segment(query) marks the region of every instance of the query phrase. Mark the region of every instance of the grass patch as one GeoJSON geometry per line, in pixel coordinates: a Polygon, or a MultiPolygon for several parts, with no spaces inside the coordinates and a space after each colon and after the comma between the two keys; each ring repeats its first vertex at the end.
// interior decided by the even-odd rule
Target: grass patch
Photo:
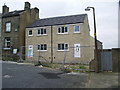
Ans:
{"type": "Polygon", "coordinates": [[[48,63],[43,62],[39,62],[35,64],[35,66],[39,66],[42,65],[44,67],[50,67],[50,64],[48,63]]]}
{"type": "Polygon", "coordinates": [[[17,61],[19,57],[17,56],[10,56],[6,57],[3,57],[3,61],[10,61],[17,62],[17,61]]]}
{"type": "Polygon", "coordinates": [[[42,62],[38,62],[40,63],[35,64],[35,66],[38,66],[43,65],[41,66],[46,67],[54,69],[58,69],[62,70],[62,71],[67,73],[70,72],[89,72],[89,65],[85,65],[77,64],[73,65],[67,64],[63,66],[63,64],[54,64],[42,62]]]}

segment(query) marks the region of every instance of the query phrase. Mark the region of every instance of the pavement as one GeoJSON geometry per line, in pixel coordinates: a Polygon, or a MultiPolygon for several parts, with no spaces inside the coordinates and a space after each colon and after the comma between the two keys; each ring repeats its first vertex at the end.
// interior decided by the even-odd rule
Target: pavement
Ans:
{"type": "Polygon", "coordinates": [[[104,72],[98,73],[93,72],[89,73],[89,78],[87,86],[87,88],[118,88],[118,85],[120,89],[120,86],[118,82],[119,82],[118,79],[119,81],[118,74],[119,73],[108,72],[104,72]]]}
{"type": "Polygon", "coordinates": [[[65,73],[59,70],[52,69],[41,67],[34,66],[31,64],[16,63],[12,62],[3,62],[2,65],[2,88],[118,88],[118,73],[108,72],[96,73],[92,72],[88,73],[75,73],[73,72],[69,73],[65,73]]]}

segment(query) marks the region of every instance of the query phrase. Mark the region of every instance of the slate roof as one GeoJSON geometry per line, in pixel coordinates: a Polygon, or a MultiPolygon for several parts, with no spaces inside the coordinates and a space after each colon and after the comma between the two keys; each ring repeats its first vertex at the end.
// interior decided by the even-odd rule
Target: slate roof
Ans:
{"type": "Polygon", "coordinates": [[[19,16],[21,12],[25,11],[23,10],[19,10],[17,11],[16,9],[15,11],[9,12],[2,15],[2,18],[11,17],[15,16],[19,16]]]}
{"type": "Polygon", "coordinates": [[[50,18],[40,19],[36,21],[32,24],[28,26],[27,27],[27,28],[40,27],[48,26],[57,25],[71,24],[80,23],[84,23],[85,16],[87,16],[87,14],[80,14],[78,15],[65,16],[57,17],[50,18]]]}

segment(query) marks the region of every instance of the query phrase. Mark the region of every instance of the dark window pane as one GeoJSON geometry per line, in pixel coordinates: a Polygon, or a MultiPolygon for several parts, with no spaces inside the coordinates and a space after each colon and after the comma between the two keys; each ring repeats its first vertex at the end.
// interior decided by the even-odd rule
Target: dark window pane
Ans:
{"type": "Polygon", "coordinates": [[[44,47],[42,43],[41,46],[41,50],[44,50],[44,47]]]}
{"type": "Polygon", "coordinates": [[[40,30],[38,30],[38,34],[40,34],[40,30]]]}
{"type": "Polygon", "coordinates": [[[68,30],[66,26],[65,28],[65,32],[68,32],[68,30]]]}
{"type": "Polygon", "coordinates": [[[64,44],[62,44],[62,50],[64,50],[64,44]]]}
{"type": "Polygon", "coordinates": [[[58,50],[61,50],[61,46],[62,45],[58,44],[58,50]]]}
{"type": "Polygon", "coordinates": [[[64,33],[64,27],[62,27],[62,33],[64,33]]]}
{"type": "Polygon", "coordinates": [[[58,28],[58,33],[61,33],[61,28],[58,28]]]}
{"type": "Polygon", "coordinates": [[[46,29],[44,29],[44,34],[46,34],[46,29]]]}
{"type": "Polygon", "coordinates": [[[32,30],[29,30],[29,35],[32,35],[32,30]]]}
{"type": "Polygon", "coordinates": [[[48,45],[44,44],[44,50],[47,50],[47,46],[48,45]]]}
{"type": "Polygon", "coordinates": [[[45,33],[44,32],[42,28],[41,30],[41,34],[45,33]]]}
{"type": "Polygon", "coordinates": [[[40,45],[38,45],[38,50],[40,50],[40,45]]]}

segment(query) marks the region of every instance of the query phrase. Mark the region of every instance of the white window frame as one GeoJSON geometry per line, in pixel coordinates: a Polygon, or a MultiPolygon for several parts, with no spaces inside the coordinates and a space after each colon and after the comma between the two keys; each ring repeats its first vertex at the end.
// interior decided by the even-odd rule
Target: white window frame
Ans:
{"type": "Polygon", "coordinates": [[[4,49],[10,49],[11,47],[11,40],[10,37],[5,37],[5,45],[4,49]],[[10,46],[8,48],[8,43],[10,43],[10,46]],[[10,40],[8,42],[7,38],[9,38],[10,40]]]}
{"type": "Polygon", "coordinates": [[[74,25],[74,33],[80,33],[80,26],[79,25],[74,25]],[[76,26],[79,27],[79,31],[75,31],[76,27],[76,26]]]}
{"type": "Polygon", "coordinates": [[[47,35],[47,29],[45,28],[41,28],[37,30],[37,36],[42,36],[47,35]],[[40,34],[38,34],[38,32],[40,29],[40,34]],[[41,32],[43,29],[43,35],[41,32]],[[46,29],[46,33],[44,33],[45,31],[46,29]]]}
{"type": "Polygon", "coordinates": [[[7,32],[11,32],[11,22],[7,22],[5,26],[5,31],[7,32]]]}
{"type": "Polygon", "coordinates": [[[62,26],[57,28],[58,30],[57,29],[57,34],[68,34],[69,30],[68,32],[68,27],[66,26],[62,26]],[[62,32],[62,28],[64,28],[64,32],[62,32]],[[67,27],[67,32],[65,32],[65,30],[67,27]],[[60,28],[60,33],[59,31],[60,28]]]}
{"type": "Polygon", "coordinates": [[[38,44],[37,47],[37,51],[43,51],[47,51],[48,50],[47,45],[47,44],[38,44]],[[43,45],[43,49],[44,50],[41,50],[41,46],[43,45]],[[46,45],[46,50],[45,50],[45,46],[44,45],[46,45]],[[38,46],[40,46],[39,48],[38,50],[38,46]]]}
{"type": "Polygon", "coordinates": [[[59,43],[58,42],[57,47],[58,48],[57,51],[68,51],[69,51],[69,44],[68,43],[59,43]],[[59,49],[58,45],[60,44],[61,46],[60,45],[61,49],[59,50],[59,49]],[[66,45],[68,46],[66,50],[65,48],[65,44],[66,45]],[[63,46],[64,44],[64,49],[62,49],[62,44],[63,46]]]}
{"type": "Polygon", "coordinates": [[[33,30],[28,30],[28,35],[28,36],[34,36],[33,35],[33,30]],[[32,34],[30,35],[30,33],[29,32],[32,31],[32,34]]]}

